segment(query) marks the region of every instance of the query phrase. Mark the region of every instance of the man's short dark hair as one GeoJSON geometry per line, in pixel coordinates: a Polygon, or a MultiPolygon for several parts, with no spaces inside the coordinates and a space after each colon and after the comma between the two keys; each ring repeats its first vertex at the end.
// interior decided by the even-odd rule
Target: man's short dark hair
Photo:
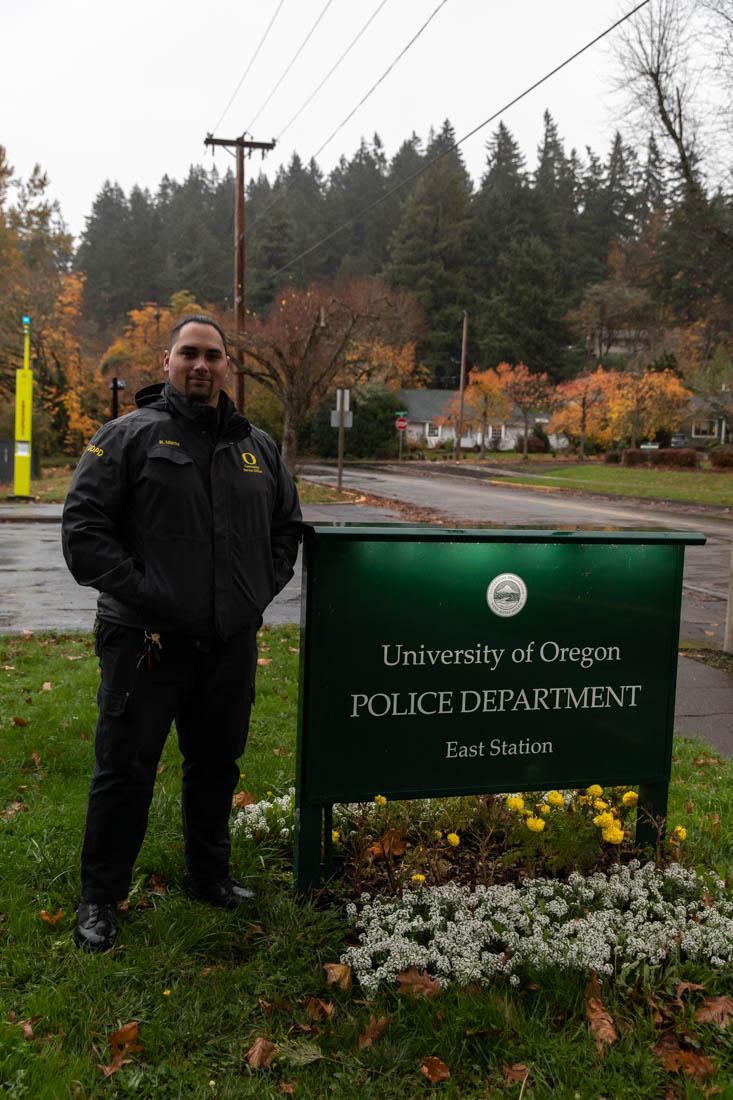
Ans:
{"type": "Polygon", "coordinates": [[[225,352],[228,356],[227,342],[225,332],[219,323],[213,318],[204,314],[188,314],[179,319],[172,327],[169,334],[167,345],[167,350],[170,352],[175,342],[175,338],[182,328],[190,323],[196,323],[209,325],[215,329],[221,336],[225,352]]]}

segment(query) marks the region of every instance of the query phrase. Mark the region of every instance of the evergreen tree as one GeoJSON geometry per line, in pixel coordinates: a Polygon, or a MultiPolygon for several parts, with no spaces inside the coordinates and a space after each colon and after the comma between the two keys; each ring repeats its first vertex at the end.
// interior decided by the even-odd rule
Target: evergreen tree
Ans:
{"type": "MultiPolygon", "coordinates": [[[[473,304],[472,268],[475,245],[475,220],[472,208],[472,185],[459,152],[453,149],[418,179],[414,192],[405,205],[401,220],[391,242],[387,274],[391,284],[402,286],[414,293],[425,311],[428,329],[418,349],[418,357],[430,369],[434,383],[448,387],[455,384],[461,337],[462,313],[473,304]]],[[[428,160],[455,143],[455,135],[448,121],[429,145],[426,156],[428,160]]]]}
{"type": "Polygon", "coordinates": [[[564,318],[564,300],[560,293],[552,252],[545,242],[534,236],[512,244],[499,260],[497,271],[497,290],[490,296],[480,321],[482,336],[481,358],[485,367],[495,367],[499,362],[524,363],[533,371],[545,371],[555,379],[562,378],[566,368],[566,348],[570,341],[570,334],[564,318]]]}
{"type": "Polygon", "coordinates": [[[84,314],[100,326],[107,325],[126,313],[134,291],[128,274],[129,248],[129,206],[120,185],[107,180],[92,205],[92,210],[86,221],[75,260],[76,269],[85,272],[84,314]]]}

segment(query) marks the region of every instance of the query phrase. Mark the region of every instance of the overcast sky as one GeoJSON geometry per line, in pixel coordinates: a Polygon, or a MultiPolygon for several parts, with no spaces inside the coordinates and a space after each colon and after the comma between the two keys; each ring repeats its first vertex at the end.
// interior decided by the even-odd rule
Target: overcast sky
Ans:
{"type": "MultiPolygon", "coordinates": [[[[77,235],[105,178],[118,181],[127,193],[134,183],[154,189],[164,173],[181,180],[191,163],[213,163],[202,142],[208,130],[228,138],[247,130],[328,0],[285,0],[247,79],[219,124],[222,114],[280,0],[145,0],[128,0],[121,5],[89,0],[27,0],[3,7],[3,62],[0,71],[0,139],[17,174],[26,176],[37,161],[47,170],[69,228],[77,235]]],[[[422,136],[448,116],[460,137],[633,6],[636,0],[447,0],[427,28],[372,95],[317,159],[327,172],[343,153],[350,157],[362,136],[379,132],[389,156],[413,130],[422,136]]],[[[263,163],[269,175],[296,150],[307,160],[353,108],[437,7],[439,0],[387,0],[353,50],[263,163]]],[[[619,103],[609,93],[615,65],[608,38],[503,116],[533,167],[545,106],[553,113],[568,146],[605,153],[619,121],[619,103]]],[[[251,129],[255,140],[268,140],[279,134],[379,4],[381,0],[333,0],[297,61],[251,129]]],[[[475,180],[483,173],[486,142],[497,121],[463,146],[465,161],[475,180]]],[[[222,150],[216,150],[216,165],[222,171],[234,161],[222,150]]],[[[248,162],[247,173],[260,171],[260,158],[248,162]]]]}

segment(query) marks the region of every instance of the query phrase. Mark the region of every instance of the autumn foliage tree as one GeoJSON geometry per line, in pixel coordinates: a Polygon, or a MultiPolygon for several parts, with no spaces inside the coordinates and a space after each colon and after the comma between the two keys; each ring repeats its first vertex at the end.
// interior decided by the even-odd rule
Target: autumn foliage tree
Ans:
{"type": "MultiPolygon", "coordinates": [[[[354,379],[364,381],[372,377],[365,349],[378,339],[391,347],[412,344],[418,314],[410,297],[403,292],[391,292],[379,279],[363,278],[335,287],[315,283],[303,290],[290,288],[280,293],[266,318],[252,318],[242,339],[244,350],[244,372],[270,390],[277,398],[283,409],[283,458],[290,471],[294,470],[297,453],[298,429],[313,415],[331,387],[338,381],[347,384],[354,379]]],[[[381,358],[373,375],[384,373],[384,363],[381,358]]],[[[391,366],[401,378],[404,373],[390,359],[391,366]]]]}
{"type": "Polygon", "coordinates": [[[552,432],[564,434],[579,441],[579,456],[582,460],[585,456],[586,443],[589,438],[599,443],[607,426],[608,400],[609,386],[608,382],[609,374],[599,365],[594,372],[587,372],[558,386],[555,392],[556,410],[550,422],[550,428],[552,432]]]}
{"type": "Polygon", "coordinates": [[[550,408],[553,396],[553,389],[547,373],[534,373],[523,363],[518,363],[515,367],[504,361],[497,366],[496,373],[502,388],[508,399],[521,415],[524,429],[523,450],[524,459],[528,460],[528,445],[529,419],[533,412],[546,411],[550,408]]]}
{"type": "Polygon", "coordinates": [[[671,370],[647,370],[610,371],[608,381],[608,423],[612,438],[619,440],[628,440],[632,448],[636,447],[642,438],[653,438],[660,431],[672,431],[680,424],[691,395],[678,376],[671,370]]]}
{"type": "Polygon", "coordinates": [[[495,369],[480,371],[475,366],[469,373],[468,384],[465,389],[462,416],[459,395],[455,394],[448,406],[445,416],[437,421],[452,426],[457,438],[459,429],[459,420],[463,429],[471,428],[481,433],[480,458],[484,458],[487,438],[492,425],[504,422],[512,413],[512,404],[495,369]]]}

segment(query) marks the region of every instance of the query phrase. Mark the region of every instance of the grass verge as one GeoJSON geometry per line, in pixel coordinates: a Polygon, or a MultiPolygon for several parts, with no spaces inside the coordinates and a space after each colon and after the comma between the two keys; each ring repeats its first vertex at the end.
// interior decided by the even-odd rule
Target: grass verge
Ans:
{"type": "MultiPolygon", "coordinates": [[[[75,635],[0,639],[0,1045],[0,1095],[40,1100],[79,1097],[223,1098],[332,1097],[360,1100],[411,1100],[431,1090],[428,1058],[440,1059],[451,1075],[437,1086],[444,1097],[575,1097],[651,1098],[729,1096],[733,1071],[733,1028],[695,1021],[695,1006],[703,996],[723,996],[731,990],[731,975],[689,963],[623,976],[601,987],[604,1007],[618,1024],[619,1039],[600,1053],[591,1030],[586,980],[566,974],[522,981],[521,986],[451,989],[429,999],[386,991],[367,1004],[358,989],[348,992],[326,986],[322,965],[337,961],[351,933],[340,912],[295,901],[287,868],[263,846],[235,842],[234,872],[254,884],[259,898],[249,913],[222,913],[184,898],[178,800],[180,765],[173,738],[165,749],[146,839],[115,953],[100,957],[80,954],[70,940],[77,894],[78,854],[92,754],[97,668],[89,637],[75,635]],[[688,1035],[713,1067],[701,1077],[669,1068],[653,1049],[673,1028],[688,1035]],[[106,1079],[99,1067],[113,1064],[107,1035],[135,1020],[141,1049],[127,1052],[128,1062],[106,1079]],[[259,1037],[278,1044],[270,1066],[254,1070],[245,1057],[259,1037]],[[384,1034],[360,1046],[373,1018],[384,1034]],[[63,915],[50,926],[38,914],[63,915]]],[[[262,632],[258,695],[240,788],[259,798],[286,790],[293,781],[298,636],[295,627],[262,632]]],[[[678,739],[675,749],[670,818],[688,827],[688,859],[733,877],[733,766],[696,741],[678,739]]]]}
{"type": "Polygon", "coordinates": [[[706,470],[664,470],[617,467],[603,464],[578,464],[555,469],[539,476],[526,477],[519,473],[502,477],[501,484],[509,483],[577,490],[590,493],[597,492],[646,499],[668,500],[729,507],[733,506],[733,478],[727,473],[719,473],[706,470]]]}

